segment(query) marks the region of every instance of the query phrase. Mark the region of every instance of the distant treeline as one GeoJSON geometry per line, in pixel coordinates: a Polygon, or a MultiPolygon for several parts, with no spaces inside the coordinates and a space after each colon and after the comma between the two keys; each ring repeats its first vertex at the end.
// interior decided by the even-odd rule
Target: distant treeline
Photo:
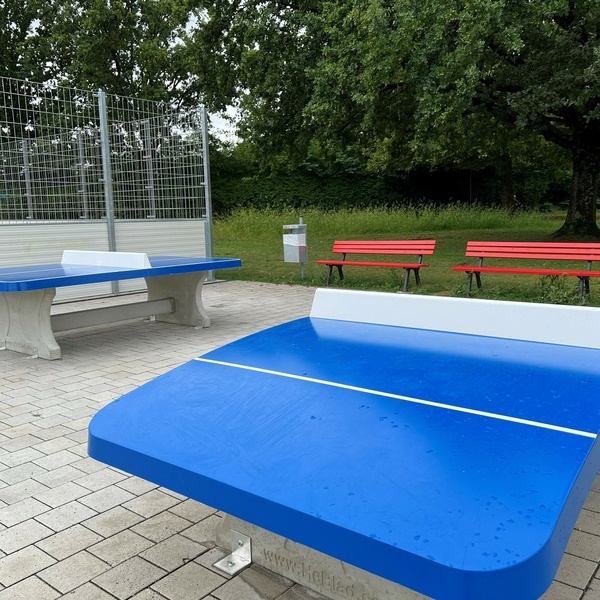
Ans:
{"type": "MultiPolygon", "coordinates": [[[[307,171],[297,171],[290,174],[254,175],[235,173],[213,173],[212,180],[213,207],[215,215],[223,215],[238,207],[272,208],[283,207],[297,208],[314,207],[325,209],[377,206],[388,207],[422,204],[444,205],[456,203],[489,206],[500,206],[500,184],[498,174],[492,169],[474,171],[467,170],[447,171],[416,171],[405,177],[383,177],[356,174],[322,175],[307,171]]],[[[534,171],[512,173],[517,209],[549,210],[553,206],[564,207],[568,200],[570,182],[568,174],[534,171]]]]}

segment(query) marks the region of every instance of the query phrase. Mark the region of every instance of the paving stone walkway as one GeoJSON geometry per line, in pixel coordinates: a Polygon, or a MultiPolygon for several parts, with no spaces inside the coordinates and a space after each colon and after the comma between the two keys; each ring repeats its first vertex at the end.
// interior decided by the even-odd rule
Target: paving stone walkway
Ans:
{"type": "MultiPolygon", "coordinates": [[[[204,303],[213,323],[209,329],[197,329],[143,320],[56,334],[64,355],[60,361],[44,361],[8,351],[0,351],[0,600],[41,600],[63,598],[74,600],[165,600],[315,600],[323,597],[255,565],[232,578],[212,569],[212,564],[226,553],[215,545],[215,527],[222,515],[214,509],[97,462],[87,456],[87,426],[92,415],[104,405],[145,382],[197,356],[249,333],[308,314],[314,292],[311,288],[243,282],[219,282],[204,286],[204,303]]],[[[597,577],[600,560],[600,480],[596,481],[575,529],[555,581],[543,600],[600,600],[600,582],[597,577]]],[[[55,312],[114,303],[112,298],[55,306],[55,312]]],[[[130,295],[127,301],[139,301],[139,295],[130,295]]]]}

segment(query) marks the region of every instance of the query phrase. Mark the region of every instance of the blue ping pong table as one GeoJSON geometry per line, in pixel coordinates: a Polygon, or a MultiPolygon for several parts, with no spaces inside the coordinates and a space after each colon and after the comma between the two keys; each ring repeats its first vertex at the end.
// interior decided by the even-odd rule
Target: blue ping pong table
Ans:
{"type": "Polygon", "coordinates": [[[532,600],[540,597],[552,582],[573,527],[600,465],[600,349],[600,309],[466,299],[319,289],[310,316],[254,334],[198,357],[107,405],[96,414],[89,426],[89,456],[205,503],[245,521],[432,598],[443,600],[532,600]]]}
{"type": "Polygon", "coordinates": [[[155,315],[160,320],[194,326],[210,326],[210,320],[202,304],[202,285],[210,271],[242,266],[240,259],[167,256],[148,256],[144,253],[87,251],[64,251],[61,263],[27,265],[0,268],[0,347],[52,360],[61,358],[61,350],[54,336],[55,332],[146,316],[155,315]],[[144,278],[148,291],[148,301],[103,308],[51,315],[51,306],[58,287],[71,286],[139,278],[144,278]]]}

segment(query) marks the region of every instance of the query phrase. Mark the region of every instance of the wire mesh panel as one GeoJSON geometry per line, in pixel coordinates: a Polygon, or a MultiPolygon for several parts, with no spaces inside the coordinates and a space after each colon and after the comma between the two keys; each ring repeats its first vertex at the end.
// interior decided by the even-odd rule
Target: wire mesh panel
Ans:
{"type": "Polygon", "coordinates": [[[0,223],[31,221],[62,221],[108,219],[189,219],[208,218],[202,112],[200,108],[184,111],[172,111],[166,104],[63,87],[50,83],[36,83],[0,77],[0,223]]]}
{"type": "Polygon", "coordinates": [[[204,184],[202,130],[201,113],[199,109],[193,109],[186,112],[168,112],[162,104],[130,98],[107,96],[107,107],[115,215],[117,219],[161,218],[201,218],[206,216],[206,208],[204,184]]]}
{"type": "Polygon", "coordinates": [[[97,103],[89,92],[5,78],[0,78],[0,221],[43,220],[64,220],[90,218],[92,206],[94,215],[97,219],[105,212],[99,159],[97,103]]]}

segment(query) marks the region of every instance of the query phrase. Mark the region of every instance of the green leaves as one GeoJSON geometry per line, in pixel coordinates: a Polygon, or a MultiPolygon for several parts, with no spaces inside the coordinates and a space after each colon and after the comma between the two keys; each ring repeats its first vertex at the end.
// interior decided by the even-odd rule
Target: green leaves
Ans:
{"type": "Polygon", "coordinates": [[[188,27],[191,11],[188,1],[170,0],[77,0],[70,2],[55,0],[54,4],[40,3],[47,8],[36,15],[38,24],[28,39],[30,47],[34,49],[41,73],[37,80],[57,78],[67,84],[83,88],[103,88],[107,91],[122,95],[138,96],[148,99],[188,103],[198,99],[198,92],[194,85],[194,78],[188,69],[187,50],[188,27]]]}

